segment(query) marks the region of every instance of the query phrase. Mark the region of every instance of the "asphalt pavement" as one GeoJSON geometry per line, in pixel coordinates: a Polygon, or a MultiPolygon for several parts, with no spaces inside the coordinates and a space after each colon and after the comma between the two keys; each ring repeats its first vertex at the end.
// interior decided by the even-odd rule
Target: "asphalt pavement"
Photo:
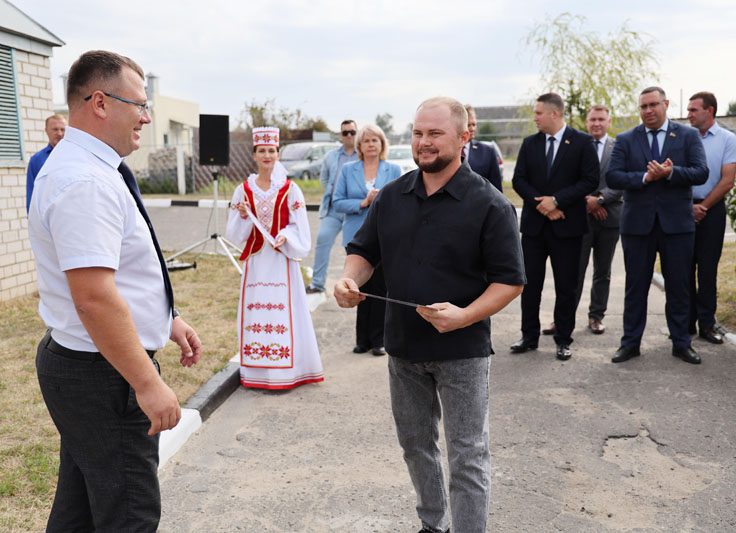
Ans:
{"type": "MultiPolygon", "coordinates": [[[[672,357],[664,316],[664,294],[653,285],[650,292],[648,322],[642,344],[642,356],[617,366],[609,362],[622,333],[624,273],[620,248],[615,258],[605,335],[594,335],[585,329],[590,273],[578,313],[571,361],[556,361],[552,338],[541,337],[539,350],[521,355],[511,354],[507,347],[519,337],[520,307],[518,299],[493,319],[491,387],[492,500],[489,531],[691,531],[714,532],[736,530],[736,429],[732,419],[736,408],[736,350],[733,344],[714,346],[696,338],[693,343],[704,363],[695,367],[672,357]]],[[[414,495],[395,436],[388,395],[386,358],[352,354],[355,311],[339,309],[330,296],[312,315],[325,369],[325,382],[285,392],[269,392],[237,388],[160,471],[163,511],[161,532],[208,531],[410,532],[418,530],[414,495]]],[[[149,209],[164,249],[178,249],[209,235],[207,208],[176,207],[149,209]]],[[[548,271],[541,310],[542,323],[551,322],[554,290],[548,271]]],[[[345,252],[335,245],[329,275],[330,284],[339,276],[345,252]]],[[[314,235],[318,221],[315,213],[309,213],[314,235]]]]}

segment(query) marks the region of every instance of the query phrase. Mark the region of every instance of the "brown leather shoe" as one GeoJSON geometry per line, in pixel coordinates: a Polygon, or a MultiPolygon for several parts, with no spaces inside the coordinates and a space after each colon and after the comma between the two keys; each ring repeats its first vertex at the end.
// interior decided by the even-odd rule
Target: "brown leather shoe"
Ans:
{"type": "Polygon", "coordinates": [[[545,329],[542,329],[542,334],[545,335],[555,335],[556,333],[556,327],[554,322],[553,322],[551,323],[550,323],[549,327],[545,329]]]}
{"type": "Polygon", "coordinates": [[[591,332],[595,334],[601,334],[605,332],[605,325],[603,325],[602,321],[596,318],[589,318],[589,322],[588,326],[591,332]]]}

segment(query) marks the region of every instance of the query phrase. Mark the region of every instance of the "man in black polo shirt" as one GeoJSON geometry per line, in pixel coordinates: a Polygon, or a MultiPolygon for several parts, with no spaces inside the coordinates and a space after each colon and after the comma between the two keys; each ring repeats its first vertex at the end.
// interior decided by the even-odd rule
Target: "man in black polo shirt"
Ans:
{"type": "Polygon", "coordinates": [[[392,408],[400,443],[418,499],[417,510],[425,532],[445,532],[451,525],[438,441],[438,428],[442,410],[450,462],[450,503],[453,532],[485,532],[490,488],[490,462],[488,422],[490,333],[490,318],[521,293],[525,278],[515,209],[502,194],[468,167],[461,164],[461,149],[468,139],[467,114],[461,102],[440,96],[423,102],[416,111],[412,144],[414,158],[419,168],[384,187],[368,212],[367,219],[350,244],[342,279],[335,285],[335,297],[340,307],[353,307],[366,297],[356,292],[372,274],[374,266],[382,262],[389,297],[420,304],[418,308],[390,303],[386,307],[385,346],[388,351],[392,408]]]}

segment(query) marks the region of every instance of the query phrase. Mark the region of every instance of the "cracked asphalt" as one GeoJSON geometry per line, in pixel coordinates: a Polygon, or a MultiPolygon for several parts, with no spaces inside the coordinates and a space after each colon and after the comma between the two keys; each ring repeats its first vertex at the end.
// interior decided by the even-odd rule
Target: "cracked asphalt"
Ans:
{"type": "MultiPolygon", "coordinates": [[[[682,531],[715,532],[736,530],[736,431],[733,421],[736,408],[736,351],[733,345],[712,346],[696,338],[692,344],[703,358],[703,364],[695,367],[672,357],[665,324],[663,293],[652,285],[649,298],[649,318],[642,345],[642,356],[616,366],[610,362],[622,332],[624,272],[620,248],[615,258],[606,333],[596,337],[585,329],[590,273],[578,314],[572,360],[563,363],[554,359],[554,341],[542,336],[539,350],[519,355],[509,354],[508,346],[519,337],[520,307],[518,300],[493,319],[491,430],[493,482],[489,531],[602,531],[682,531]]],[[[412,532],[419,529],[414,509],[414,494],[395,438],[388,397],[386,358],[352,354],[354,311],[339,309],[331,296],[312,314],[325,368],[326,382],[280,393],[238,389],[210,418],[161,471],[163,514],[160,531],[289,531],[412,532]]],[[[209,211],[195,208],[149,209],[164,247],[177,249],[201,237],[209,211]]],[[[541,314],[542,323],[551,321],[554,293],[551,275],[548,271],[541,314]]],[[[336,245],[329,274],[333,283],[341,271],[344,252],[336,245]]],[[[316,213],[309,213],[314,233],[317,226],[316,213]]]]}

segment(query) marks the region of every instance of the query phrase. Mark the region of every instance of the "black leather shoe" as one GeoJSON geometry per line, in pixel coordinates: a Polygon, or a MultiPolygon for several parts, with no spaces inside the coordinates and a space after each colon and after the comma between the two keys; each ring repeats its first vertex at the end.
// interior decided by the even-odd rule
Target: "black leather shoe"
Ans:
{"type": "Polygon", "coordinates": [[[640,348],[632,346],[630,347],[621,347],[617,350],[612,359],[612,363],[617,363],[624,362],[632,358],[640,355],[640,348]]]}
{"type": "Polygon", "coordinates": [[[386,355],[386,351],[385,351],[384,347],[374,347],[372,350],[372,354],[375,356],[381,356],[386,355]]]}
{"type": "Polygon", "coordinates": [[[705,340],[710,343],[715,344],[723,344],[724,340],[723,335],[718,332],[713,328],[707,329],[701,329],[699,333],[699,337],[705,340]]]}
{"type": "MultiPolygon", "coordinates": [[[[429,529],[425,527],[424,527],[417,533],[435,533],[434,531],[429,529]]],[[[450,533],[450,529],[449,528],[443,533],[450,533]]]]}
{"type": "Polygon", "coordinates": [[[563,344],[558,344],[556,352],[556,358],[560,360],[565,361],[570,359],[572,354],[569,345],[563,344]]]}
{"type": "Polygon", "coordinates": [[[368,352],[371,348],[361,345],[357,345],[352,349],[353,353],[360,354],[368,352]]]}
{"type": "Polygon", "coordinates": [[[322,288],[313,287],[311,284],[307,286],[305,290],[307,294],[311,294],[322,293],[326,291],[322,288]]]}
{"type": "Polygon", "coordinates": [[[555,335],[556,333],[556,326],[554,322],[551,322],[548,328],[542,329],[542,334],[545,335],[555,335]]]}
{"type": "Polygon", "coordinates": [[[536,350],[538,346],[538,339],[534,339],[526,338],[522,337],[522,338],[510,346],[511,352],[516,353],[523,353],[532,350],[536,350]]]}
{"type": "Polygon", "coordinates": [[[679,358],[684,361],[691,364],[700,364],[701,360],[700,356],[690,347],[682,348],[673,347],[672,351],[672,355],[679,358]]]}

